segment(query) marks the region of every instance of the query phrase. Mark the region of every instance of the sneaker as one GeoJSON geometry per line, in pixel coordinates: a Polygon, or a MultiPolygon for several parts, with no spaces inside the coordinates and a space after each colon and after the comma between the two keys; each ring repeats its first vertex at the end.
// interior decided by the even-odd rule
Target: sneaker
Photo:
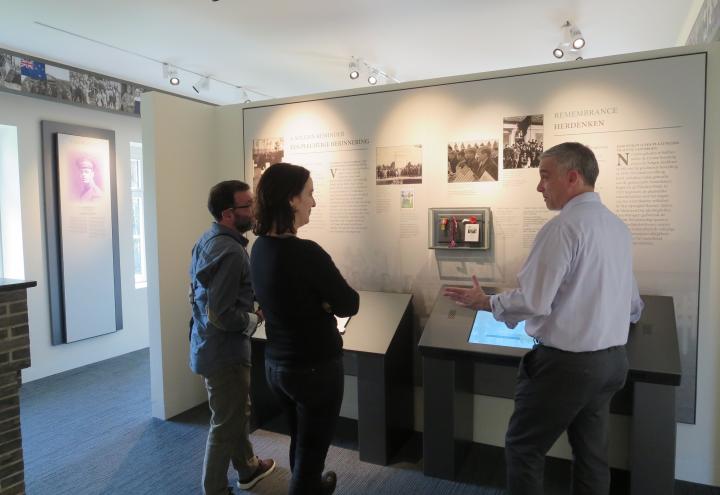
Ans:
{"type": "Polygon", "coordinates": [[[336,487],[337,482],[337,478],[336,473],[332,471],[328,471],[322,475],[321,482],[321,490],[322,495],[329,495],[333,493],[336,487]]]}
{"type": "Polygon", "coordinates": [[[247,479],[243,480],[238,480],[237,485],[241,490],[248,490],[252,488],[260,481],[272,473],[276,465],[273,459],[259,460],[258,467],[253,475],[247,479]]]}

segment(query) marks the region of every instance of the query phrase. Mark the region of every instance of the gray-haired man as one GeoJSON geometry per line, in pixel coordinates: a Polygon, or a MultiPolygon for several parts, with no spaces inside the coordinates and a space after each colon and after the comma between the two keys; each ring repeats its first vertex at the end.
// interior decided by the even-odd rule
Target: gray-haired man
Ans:
{"type": "Polygon", "coordinates": [[[608,495],[610,480],[607,455],[609,400],[625,383],[628,366],[625,350],[630,322],[638,321],[643,307],[632,270],[632,238],[627,226],[601,203],[593,186],[600,170],[592,150],[578,143],[564,143],[548,149],[540,159],[538,189],[550,210],[560,210],[559,214],[544,225],[537,235],[531,251],[518,276],[518,288],[492,296],[485,295],[475,279],[473,289],[449,288],[445,294],[461,305],[492,312],[495,318],[512,326],[525,319],[527,333],[540,343],[521,360],[515,394],[515,405],[506,436],[507,483],[509,495],[538,495],[543,493],[543,475],[545,455],[560,435],[566,430],[573,452],[572,494],[608,495]]]}

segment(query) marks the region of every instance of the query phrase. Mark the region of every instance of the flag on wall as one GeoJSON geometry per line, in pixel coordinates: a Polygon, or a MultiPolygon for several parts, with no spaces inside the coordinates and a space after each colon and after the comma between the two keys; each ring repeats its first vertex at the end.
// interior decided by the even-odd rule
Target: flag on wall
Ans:
{"type": "Polygon", "coordinates": [[[20,64],[21,70],[21,75],[30,77],[34,79],[42,80],[46,80],[45,64],[28,59],[22,59],[20,64]]]}

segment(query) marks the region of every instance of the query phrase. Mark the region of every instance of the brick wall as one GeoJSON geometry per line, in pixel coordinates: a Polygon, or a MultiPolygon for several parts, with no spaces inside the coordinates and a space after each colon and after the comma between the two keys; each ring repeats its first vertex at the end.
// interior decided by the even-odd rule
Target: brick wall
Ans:
{"type": "Polygon", "coordinates": [[[0,495],[16,495],[25,493],[23,456],[20,423],[19,391],[21,382],[20,370],[30,366],[29,335],[26,289],[0,292],[0,495]]]}

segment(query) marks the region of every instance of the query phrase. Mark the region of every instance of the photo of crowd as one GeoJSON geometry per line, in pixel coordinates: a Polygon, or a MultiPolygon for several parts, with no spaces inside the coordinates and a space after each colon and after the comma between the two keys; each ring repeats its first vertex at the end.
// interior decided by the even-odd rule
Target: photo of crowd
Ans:
{"type": "Polygon", "coordinates": [[[376,150],[376,185],[405,184],[422,184],[422,145],[409,145],[407,146],[400,146],[378,147],[376,150]]]}
{"type": "Polygon", "coordinates": [[[276,137],[274,138],[262,138],[253,140],[252,156],[253,164],[253,190],[255,190],[257,183],[267,167],[275,163],[282,162],[284,155],[284,137],[276,137]]]}
{"type": "Polygon", "coordinates": [[[498,141],[493,139],[470,141],[456,141],[448,144],[448,183],[495,181],[498,181],[498,141]]]}
{"type": "Polygon", "coordinates": [[[544,115],[529,115],[531,116],[507,117],[503,119],[503,169],[537,168],[543,151],[544,115]]]}
{"type": "Polygon", "coordinates": [[[56,99],[63,102],[85,105],[107,110],[140,115],[140,96],[143,91],[143,86],[131,84],[89,73],[63,68],[0,51],[0,88],[56,99]]]}
{"type": "Polygon", "coordinates": [[[120,110],[122,101],[121,89],[123,85],[116,81],[101,79],[92,75],[72,72],[70,75],[70,82],[72,93],[72,102],[95,106],[106,109],[120,110]]]}

